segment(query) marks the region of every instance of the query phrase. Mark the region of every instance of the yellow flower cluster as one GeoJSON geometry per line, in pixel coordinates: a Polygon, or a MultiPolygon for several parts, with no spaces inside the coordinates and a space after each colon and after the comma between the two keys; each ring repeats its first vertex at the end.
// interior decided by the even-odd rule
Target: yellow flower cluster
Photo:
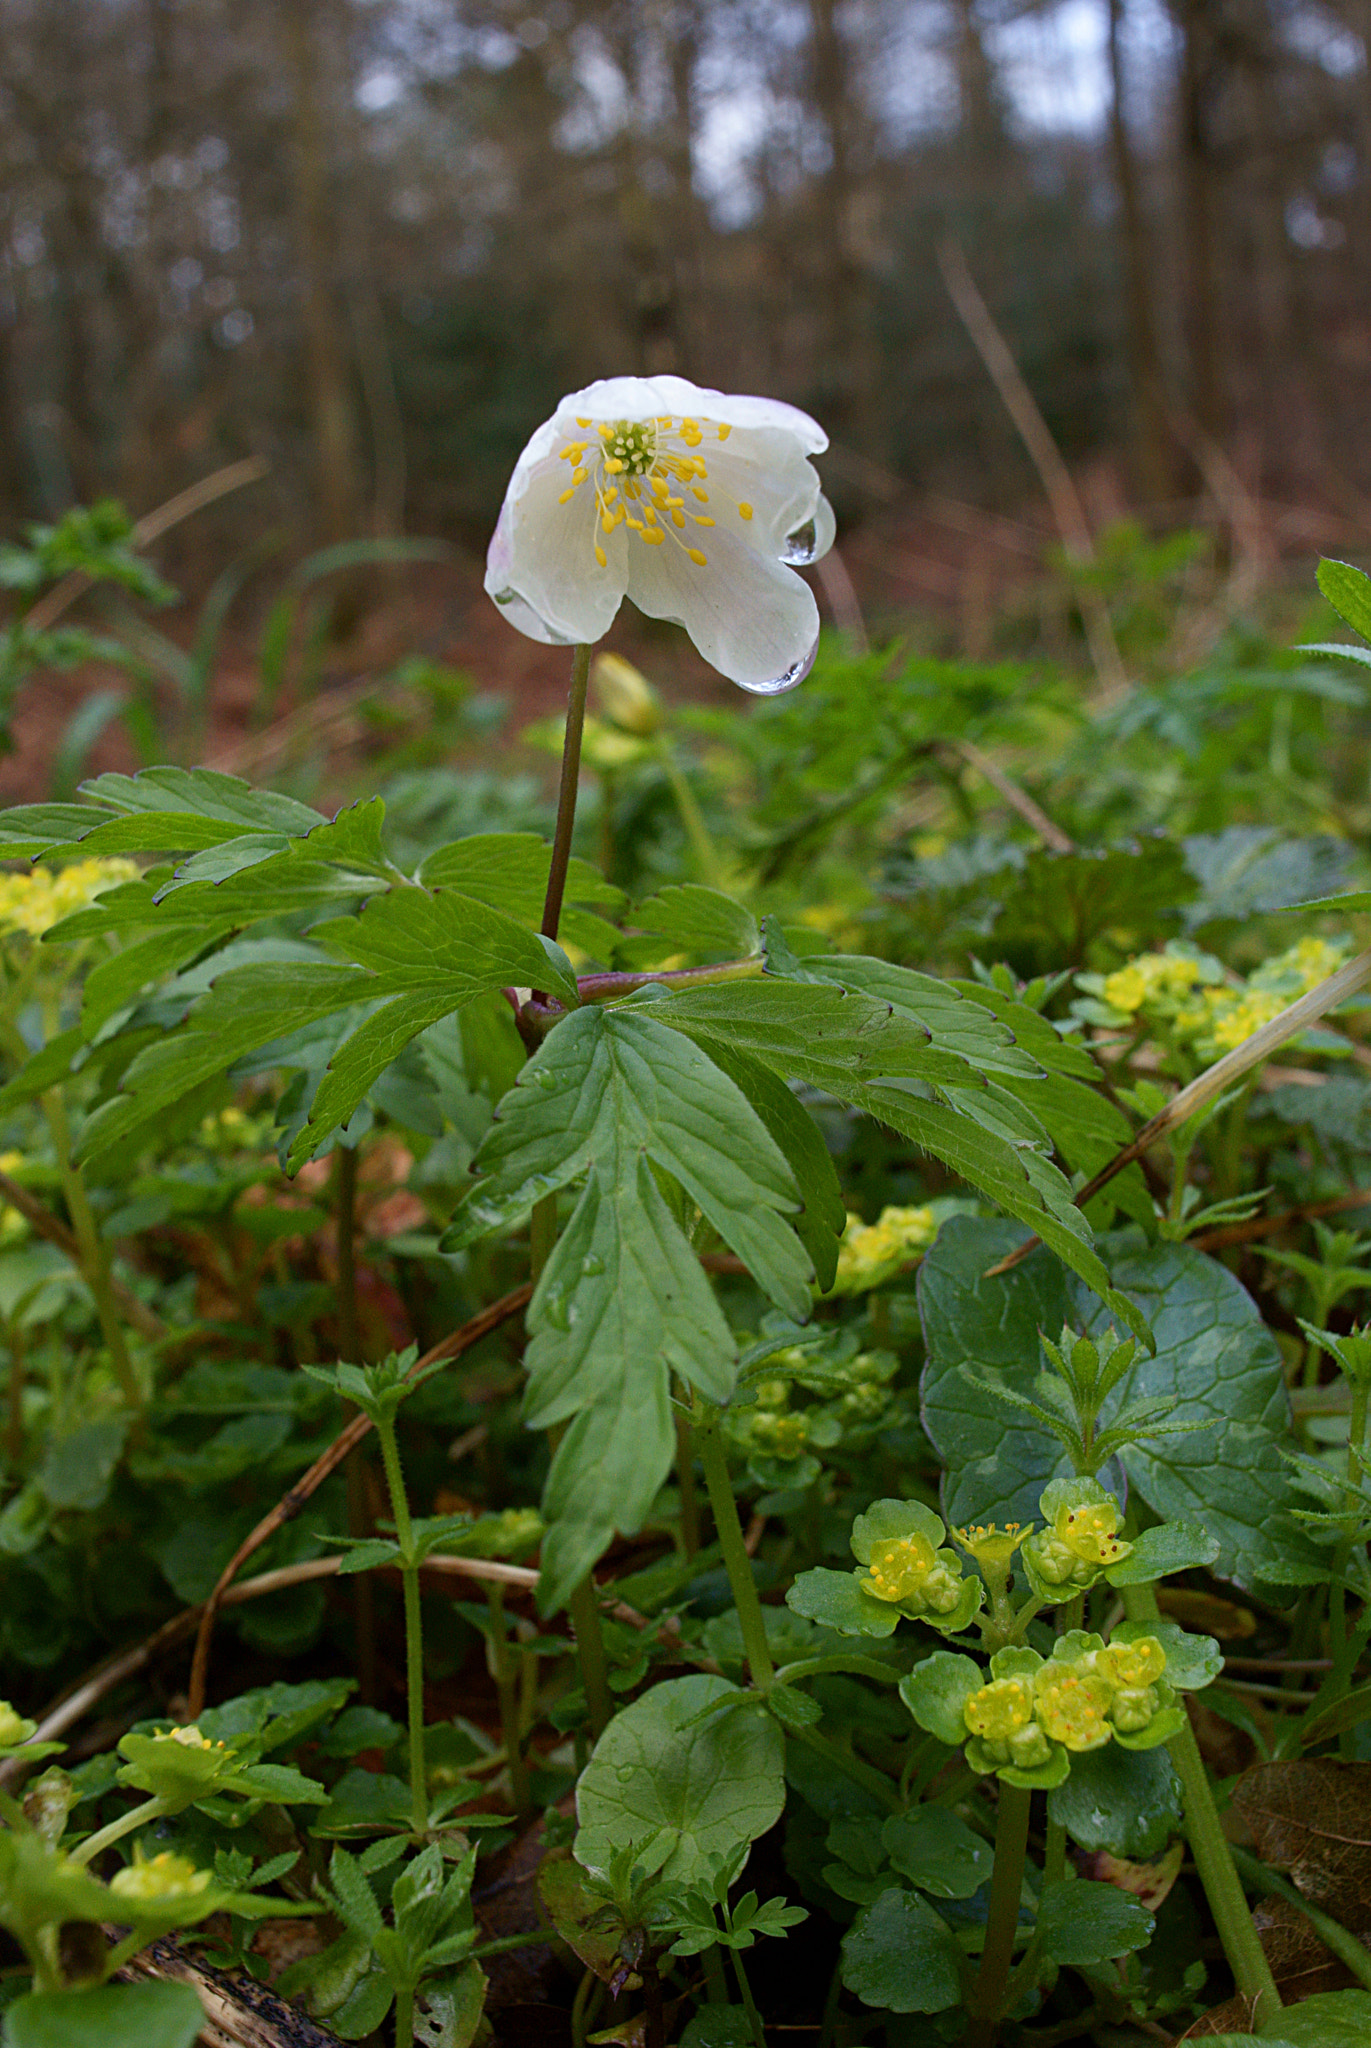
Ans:
{"type": "Polygon", "coordinates": [[[134,1861],[111,1877],[110,1890],[119,1898],[143,1904],[175,1897],[193,1896],[206,1890],[211,1881],[211,1873],[197,1868],[191,1861],[170,1851],[164,1851],[145,1861],[135,1848],[134,1861]]]}
{"type": "Polygon", "coordinates": [[[1032,1562],[1040,1576],[1052,1586],[1071,1585],[1089,1587],[1103,1568],[1122,1561],[1133,1546],[1118,1536],[1120,1517],[1117,1505],[1111,1500],[1058,1509],[1050,1526],[1028,1539],[1032,1562]]]}
{"type": "Polygon", "coordinates": [[[872,1544],[868,1574],[863,1581],[866,1591],[883,1601],[891,1603],[917,1601],[937,1614],[949,1614],[963,1596],[960,1574],[949,1569],[940,1559],[931,1541],[914,1530],[906,1535],[879,1540],[872,1544]]]}
{"type": "Polygon", "coordinates": [[[1129,1644],[1103,1646],[1097,1638],[1075,1635],[1063,1639],[1058,1654],[1038,1663],[1037,1668],[995,1678],[967,1698],[962,1715],[973,1744],[967,1755],[974,1768],[986,1770],[1008,1765],[1031,1770],[1049,1761],[1052,1743],[1078,1754],[1104,1746],[1116,1734],[1135,1735],[1147,1727],[1163,1702],[1155,1689],[1166,1668],[1165,1652],[1157,1638],[1143,1637],[1129,1644]]]}
{"type": "Polygon", "coordinates": [[[1133,1019],[1166,1029],[1174,1039],[1189,1043],[1200,1057],[1210,1061],[1238,1047],[1297,999],[1334,973],[1350,954],[1350,942],[1307,937],[1262,964],[1245,980],[1229,979],[1220,960],[1177,941],[1160,951],[1138,956],[1110,975],[1081,975],[1080,985],[1098,997],[1104,1009],[1085,1006],[1093,1021],[1118,1023],[1133,1019]]]}
{"type": "Polygon", "coordinates": [[[158,1742],[172,1742],[186,1748],[205,1750],[226,1750],[227,1745],[223,1740],[213,1741],[203,1736],[197,1725],[192,1724],[185,1726],[178,1726],[154,1732],[153,1741],[158,1742]]]}
{"type": "Polygon", "coordinates": [[[86,907],[107,890],[120,883],[139,879],[139,868],[130,860],[87,858],[58,871],[37,866],[22,874],[0,875],[0,935],[20,933],[36,939],[74,911],[86,907]]]}
{"type": "Polygon", "coordinates": [[[875,1223],[867,1226],[857,1215],[849,1213],[845,1232],[839,1247],[836,1275],[830,1293],[852,1295],[873,1290],[921,1255],[930,1246],[937,1232],[937,1221],[931,1208],[924,1206],[886,1206],[875,1223]]]}

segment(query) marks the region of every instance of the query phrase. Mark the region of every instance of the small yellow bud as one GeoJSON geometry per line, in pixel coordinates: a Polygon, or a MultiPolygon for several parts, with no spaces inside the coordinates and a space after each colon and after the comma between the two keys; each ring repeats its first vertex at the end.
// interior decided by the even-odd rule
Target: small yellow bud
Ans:
{"type": "Polygon", "coordinates": [[[993,1680],[970,1696],[964,1707],[964,1718],[970,1733],[990,1741],[1006,1741],[1029,1726],[1034,1710],[1033,1688],[1025,1679],[1011,1677],[993,1680]]]}
{"type": "Polygon", "coordinates": [[[592,677],[599,701],[607,717],[622,730],[641,738],[649,738],[661,729],[664,716],[660,702],[648,680],[630,663],[612,652],[596,656],[592,671],[592,677]]]}
{"type": "Polygon", "coordinates": [[[135,1851],[134,1861],[110,1879],[110,1891],[119,1898],[143,1904],[173,1897],[193,1896],[204,1891],[211,1883],[211,1873],[199,1869],[187,1858],[165,1851],[146,1861],[135,1851]]]}

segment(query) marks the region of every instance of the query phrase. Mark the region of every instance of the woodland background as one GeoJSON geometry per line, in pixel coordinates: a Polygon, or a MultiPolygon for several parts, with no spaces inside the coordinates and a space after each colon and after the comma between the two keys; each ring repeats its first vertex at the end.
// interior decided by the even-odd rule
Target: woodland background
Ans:
{"type": "Polygon", "coordinates": [[[914,505],[975,547],[1013,540],[987,516],[1037,502],[1037,483],[941,281],[935,251],[950,236],[961,248],[1101,526],[1130,505],[1154,528],[1182,524],[1236,493],[1271,516],[1305,553],[1371,526],[1371,0],[517,0],[0,0],[0,526],[8,533],[109,492],[140,514],[233,459],[262,456],[270,476],[171,535],[162,552],[170,575],[192,591],[225,548],[283,534],[299,545],[408,530],[482,551],[514,456],[559,394],[606,372],[673,370],[704,383],[783,396],[814,411],[834,438],[825,474],[868,580],[884,573],[892,602],[957,604],[969,570],[899,541],[899,521],[914,505]]]}

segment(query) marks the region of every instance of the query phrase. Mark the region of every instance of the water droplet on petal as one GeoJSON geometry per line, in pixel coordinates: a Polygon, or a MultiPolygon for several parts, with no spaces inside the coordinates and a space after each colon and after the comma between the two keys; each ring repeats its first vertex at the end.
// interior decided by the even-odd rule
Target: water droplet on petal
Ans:
{"type": "Polygon", "coordinates": [[[768,696],[780,694],[794,688],[804,680],[812,668],[818,649],[818,638],[807,653],[776,678],[762,681],[739,681],[739,686],[752,694],[768,696]]]}
{"type": "Polygon", "coordinates": [[[787,566],[804,566],[813,562],[820,552],[818,532],[815,519],[811,518],[785,538],[781,552],[781,559],[787,566]]]}

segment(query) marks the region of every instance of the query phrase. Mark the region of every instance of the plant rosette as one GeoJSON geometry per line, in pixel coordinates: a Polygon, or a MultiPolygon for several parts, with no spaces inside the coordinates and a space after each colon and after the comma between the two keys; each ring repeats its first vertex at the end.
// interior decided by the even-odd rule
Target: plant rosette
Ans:
{"type": "Polygon", "coordinates": [[[1045,1526],[1024,1539],[1020,1553],[1025,1573],[1036,1597],[1045,1604],[1061,1604],[1092,1586],[1110,1567],[1124,1562],[1133,1547],[1118,1534],[1123,1518],[1119,1503],[1093,1478],[1079,1477],[1052,1481],[1041,1494],[1039,1507],[1045,1526]]]}

